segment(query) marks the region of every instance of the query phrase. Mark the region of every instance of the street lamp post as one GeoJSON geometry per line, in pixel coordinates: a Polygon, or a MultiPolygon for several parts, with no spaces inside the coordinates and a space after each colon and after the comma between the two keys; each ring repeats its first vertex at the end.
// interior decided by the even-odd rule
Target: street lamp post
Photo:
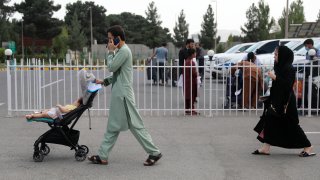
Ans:
{"type": "Polygon", "coordinates": [[[286,10],[285,25],[285,38],[288,38],[288,30],[289,26],[288,21],[289,7],[288,9],[289,4],[289,0],[287,0],[286,6],[286,10]]]}
{"type": "Polygon", "coordinates": [[[213,51],[218,52],[216,51],[217,47],[217,0],[212,0],[212,2],[215,2],[216,9],[215,14],[216,14],[215,23],[215,31],[216,29],[215,38],[215,43],[214,41],[215,45],[215,50],[213,51]]]}
{"type": "Polygon", "coordinates": [[[22,59],[24,62],[24,33],[23,22],[23,18],[21,22],[22,23],[21,32],[21,41],[22,55],[22,59]]]}
{"type": "Polygon", "coordinates": [[[90,65],[92,65],[93,57],[93,49],[92,51],[93,45],[93,38],[92,23],[92,7],[90,7],[90,24],[91,38],[91,48],[90,46],[91,52],[91,58],[90,56],[89,54],[89,58],[90,58],[92,59],[89,61],[90,65]]]}
{"type": "Polygon", "coordinates": [[[7,91],[8,95],[7,93],[8,110],[8,117],[11,117],[12,116],[11,99],[11,76],[10,69],[12,68],[10,68],[12,57],[13,52],[12,51],[11,49],[6,49],[5,52],[5,54],[7,62],[7,91]]]}
{"type": "MultiPolygon", "coordinates": [[[[212,70],[211,65],[215,52],[213,50],[209,50],[207,53],[208,57],[209,55],[210,67],[209,65],[210,71],[210,82],[212,81],[212,70]]],[[[210,83],[210,88],[209,99],[210,102],[209,103],[210,114],[209,115],[211,118],[212,114],[212,83],[210,83]]]]}

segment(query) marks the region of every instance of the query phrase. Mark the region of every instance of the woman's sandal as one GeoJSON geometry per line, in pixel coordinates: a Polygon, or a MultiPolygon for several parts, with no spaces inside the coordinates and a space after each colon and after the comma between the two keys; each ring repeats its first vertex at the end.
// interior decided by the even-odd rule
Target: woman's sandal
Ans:
{"type": "Polygon", "coordinates": [[[144,166],[153,166],[162,156],[161,152],[159,155],[155,156],[149,155],[148,159],[144,162],[144,166]]]}
{"type": "Polygon", "coordinates": [[[314,156],[317,154],[315,153],[308,153],[304,151],[303,151],[298,155],[301,157],[307,157],[314,156]]]}
{"type": "Polygon", "coordinates": [[[90,161],[94,164],[96,164],[107,165],[108,163],[108,161],[103,162],[99,156],[97,155],[92,155],[94,156],[89,156],[88,159],[90,161]]]}

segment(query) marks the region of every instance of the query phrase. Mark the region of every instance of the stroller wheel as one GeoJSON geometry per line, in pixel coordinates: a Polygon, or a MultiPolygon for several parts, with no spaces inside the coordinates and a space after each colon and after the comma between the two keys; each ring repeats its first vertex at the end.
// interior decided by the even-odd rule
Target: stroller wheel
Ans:
{"type": "Polygon", "coordinates": [[[86,159],[86,155],[87,155],[83,149],[80,149],[76,151],[75,155],[75,159],[78,161],[84,161],[86,159]]]}
{"type": "Polygon", "coordinates": [[[43,156],[42,152],[34,152],[33,156],[33,160],[36,162],[42,162],[44,158],[44,154],[43,156]]]}
{"type": "Polygon", "coordinates": [[[89,148],[85,145],[80,145],[80,148],[84,150],[85,154],[88,154],[89,152],[89,148]]]}
{"type": "Polygon", "coordinates": [[[42,154],[46,156],[47,155],[50,153],[50,149],[48,145],[46,143],[42,148],[41,146],[41,150],[40,148],[42,154]]]}

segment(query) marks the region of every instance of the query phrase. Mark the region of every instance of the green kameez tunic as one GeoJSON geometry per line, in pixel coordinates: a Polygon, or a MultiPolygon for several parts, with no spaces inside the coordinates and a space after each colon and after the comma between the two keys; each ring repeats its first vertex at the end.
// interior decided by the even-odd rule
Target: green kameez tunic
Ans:
{"type": "Polygon", "coordinates": [[[104,79],[104,85],[107,86],[112,83],[112,93],[111,97],[110,106],[109,116],[107,130],[111,132],[122,131],[128,130],[129,126],[129,121],[131,122],[132,126],[138,129],[145,128],[141,117],[136,108],[134,93],[132,88],[133,84],[133,79],[132,56],[131,51],[126,44],[114,53],[108,55],[107,60],[107,65],[110,72],[113,72],[113,75],[104,79]]]}

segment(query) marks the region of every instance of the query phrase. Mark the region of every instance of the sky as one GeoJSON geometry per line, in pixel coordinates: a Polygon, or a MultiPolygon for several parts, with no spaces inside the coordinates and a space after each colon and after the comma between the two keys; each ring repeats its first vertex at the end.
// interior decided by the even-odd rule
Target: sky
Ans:
{"type": "MultiPolygon", "coordinates": [[[[162,26],[167,28],[172,32],[181,10],[183,9],[186,16],[186,20],[189,25],[189,34],[199,33],[201,28],[201,24],[203,21],[203,16],[206,12],[209,4],[211,4],[215,15],[217,9],[217,15],[218,33],[224,31],[233,32],[233,34],[240,33],[240,27],[244,25],[247,21],[246,16],[246,12],[253,2],[257,5],[259,0],[153,0],[160,16],[160,20],[162,21],[162,26]]],[[[105,7],[107,10],[106,14],[119,14],[122,12],[129,12],[146,17],[145,12],[149,4],[152,0],[91,0],[97,4],[105,7]]],[[[303,2],[306,21],[312,22],[316,20],[320,7],[320,0],[302,0],[303,2]]],[[[281,17],[283,9],[286,5],[286,0],[265,0],[265,3],[269,5],[270,9],[270,15],[276,19],[276,21],[281,17]]],[[[65,7],[67,3],[73,3],[78,0],[54,0],[54,5],[59,4],[63,7],[53,15],[59,19],[63,19],[65,14],[65,7]]],[[[9,4],[19,3],[23,0],[12,0],[9,4]]],[[[15,13],[14,17],[20,19],[21,15],[15,13]]],[[[289,4],[294,1],[293,0],[289,0],[289,4]]],[[[83,3],[86,0],[82,0],[83,3]]]]}

